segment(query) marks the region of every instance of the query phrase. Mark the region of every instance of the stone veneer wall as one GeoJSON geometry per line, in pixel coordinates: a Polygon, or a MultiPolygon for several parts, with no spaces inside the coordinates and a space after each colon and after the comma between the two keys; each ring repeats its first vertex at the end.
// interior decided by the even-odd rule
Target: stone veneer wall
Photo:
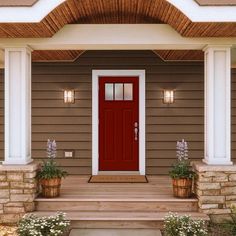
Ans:
{"type": "Polygon", "coordinates": [[[37,164],[32,163],[27,165],[13,165],[9,166],[5,165],[0,165],[0,223],[16,223],[25,213],[34,211],[35,207],[34,201],[37,193],[37,182],[35,176],[36,176],[37,164]]]}
{"type": "Polygon", "coordinates": [[[199,201],[198,203],[200,211],[209,215],[213,221],[217,222],[221,221],[226,218],[229,220],[231,211],[229,207],[233,204],[236,205],[236,165],[228,166],[210,166],[205,164],[201,162],[193,163],[193,167],[197,174],[195,185],[195,192],[197,196],[199,201]]]}

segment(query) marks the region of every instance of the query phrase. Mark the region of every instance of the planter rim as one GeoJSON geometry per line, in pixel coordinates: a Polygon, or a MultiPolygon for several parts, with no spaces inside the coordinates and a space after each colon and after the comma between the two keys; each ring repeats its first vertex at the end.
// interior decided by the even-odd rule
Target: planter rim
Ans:
{"type": "Polygon", "coordinates": [[[193,180],[194,178],[181,177],[179,178],[171,178],[174,180],[185,179],[189,180],[193,180]]]}
{"type": "Polygon", "coordinates": [[[37,178],[39,181],[48,180],[63,179],[60,177],[57,177],[53,178],[37,178]]]}

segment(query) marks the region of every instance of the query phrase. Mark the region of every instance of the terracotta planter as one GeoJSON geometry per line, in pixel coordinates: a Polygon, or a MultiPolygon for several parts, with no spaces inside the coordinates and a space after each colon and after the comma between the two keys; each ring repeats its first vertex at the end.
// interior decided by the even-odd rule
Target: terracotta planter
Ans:
{"type": "Polygon", "coordinates": [[[173,193],[175,197],[182,198],[187,198],[191,197],[192,193],[192,184],[193,180],[191,179],[172,179],[173,187],[173,193]]]}
{"type": "Polygon", "coordinates": [[[40,182],[42,189],[42,196],[45,197],[49,198],[58,197],[60,194],[61,178],[54,178],[52,179],[44,179],[40,180],[40,182]]]}

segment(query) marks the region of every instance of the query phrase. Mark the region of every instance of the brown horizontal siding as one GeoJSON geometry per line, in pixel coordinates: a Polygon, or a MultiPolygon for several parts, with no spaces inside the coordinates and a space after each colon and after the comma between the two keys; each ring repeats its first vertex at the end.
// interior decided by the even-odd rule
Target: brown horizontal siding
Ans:
{"type": "Polygon", "coordinates": [[[194,160],[203,157],[203,65],[198,63],[176,63],[168,64],[163,62],[153,53],[149,51],[139,52],[135,51],[125,52],[115,52],[107,51],[105,52],[87,52],[78,59],[77,62],[69,64],[62,63],[38,64],[34,64],[33,71],[33,104],[32,102],[33,109],[32,114],[33,130],[32,141],[34,158],[39,159],[43,159],[45,155],[45,141],[48,137],[57,139],[59,149],[58,154],[60,164],[69,170],[70,173],[91,173],[91,135],[91,119],[92,109],[91,107],[92,91],[91,75],[92,69],[146,69],[146,103],[147,123],[146,127],[147,131],[147,173],[152,174],[166,174],[168,169],[175,160],[175,141],[184,138],[190,141],[190,149],[192,150],[194,160]],[[173,88],[177,90],[176,95],[176,103],[169,107],[163,104],[161,97],[163,88],[173,88]],[[68,87],[75,88],[76,103],[69,106],[63,104],[63,89],[68,87]],[[63,149],[75,149],[75,158],[71,159],[67,159],[63,158],[63,149]]]}
{"type": "MultiPolygon", "coordinates": [[[[41,160],[46,156],[45,148],[47,138],[58,140],[58,162],[72,174],[91,174],[92,136],[92,85],[91,81],[92,69],[146,69],[146,138],[147,174],[166,174],[176,159],[175,152],[176,140],[186,139],[189,143],[189,153],[191,160],[198,160],[203,158],[204,138],[204,72],[202,63],[176,62],[168,63],[161,60],[151,51],[89,51],[83,54],[75,63],[33,63],[32,90],[32,154],[34,159],[41,160]],[[175,88],[176,102],[169,106],[162,103],[162,92],[164,88],[175,88]],[[71,105],[64,105],[63,100],[63,91],[66,87],[76,89],[76,103],[71,105]],[[71,159],[63,158],[63,149],[75,149],[75,157],[71,159]]],[[[233,74],[232,92],[232,156],[236,157],[236,74],[233,74]]],[[[1,74],[0,89],[0,155],[3,159],[3,81],[1,74]]]]}
{"type": "MultiPolygon", "coordinates": [[[[92,106],[91,101],[92,97],[91,88],[91,80],[88,79],[80,80],[80,73],[72,71],[73,75],[71,78],[69,72],[67,76],[59,74],[57,68],[53,68],[54,72],[52,76],[47,74],[48,67],[34,66],[33,72],[32,97],[32,140],[33,158],[40,160],[45,158],[45,142],[48,138],[57,140],[58,150],[58,163],[72,174],[91,174],[91,141],[92,133],[91,122],[92,106]],[[75,95],[76,103],[71,105],[67,105],[63,103],[63,90],[67,88],[72,88],[76,90],[75,95]],[[69,159],[65,159],[62,152],[67,149],[75,150],[75,158],[69,159]]],[[[57,65],[58,68],[61,67],[57,65]]]]}

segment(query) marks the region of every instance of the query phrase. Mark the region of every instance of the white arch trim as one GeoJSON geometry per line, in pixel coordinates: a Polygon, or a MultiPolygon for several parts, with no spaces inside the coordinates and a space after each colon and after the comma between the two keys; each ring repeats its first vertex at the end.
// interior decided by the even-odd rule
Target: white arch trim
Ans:
{"type": "Polygon", "coordinates": [[[173,5],[187,16],[191,21],[196,22],[232,22],[236,21],[236,13],[235,15],[236,10],[236,6],[201,6],[197,4],[194,0],[166,0],[173,5]]]}
{"type": "Polygon", "coordinates": [[[66,0],[40,0],[31,7],[0,7],[0,24],[1,22],[10,23],[31,23],[29,22],[35,23],[39,22],[46,16],[54,9],[66,0]]]}
{"type": "MultiPolygon", "coordinates": [[[[191,21],[196,22],[236,22],[236,6],[201,6],[197,4],[194,0],[166,0],[177,8],[187,16],[191,21]]],[[[31,7],[0,7],[0,23],[22,23],[39,22],[46,16],[54,9],[62,3],[67,0],[40,0],[31,7]]]]}

